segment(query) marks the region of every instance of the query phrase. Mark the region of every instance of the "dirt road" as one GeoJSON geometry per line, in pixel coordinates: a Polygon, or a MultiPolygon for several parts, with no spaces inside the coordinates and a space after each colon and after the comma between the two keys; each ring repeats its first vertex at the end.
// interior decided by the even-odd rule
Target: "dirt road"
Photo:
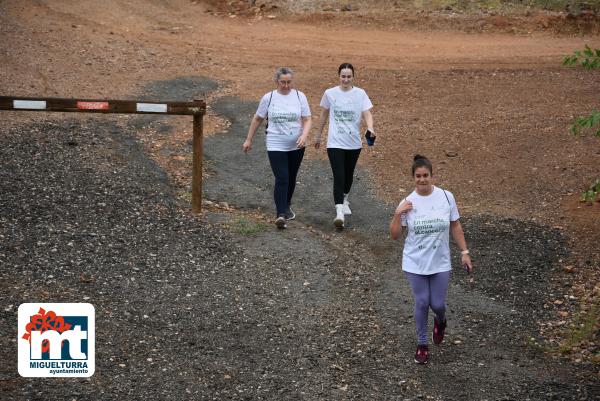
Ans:
{"type": "MultiPolygon", "coordinates": [[[[93,400],[93,388],[103,388],[114,398],[134,379],[150,387],[166,382],[165,399],[191,388],[190,398],[221,399],[585,399],[598,395],[597,365],[592,364],[594,345],[573,352],[579,363],[556,361],[535,351],[541,329],[562,313],[571,318],[583,296],[594,294],[600,262],[592,247],[600,238],[596,222],[600,205],[580,206],[575,199],[590,178],[599,175],[600,149],[596,138],[573,139],[566,133],[572,116],[587,113],[598,101],[599,73],[561,67],[562,56],[587,43],[599,43],[599,37],[552,37],[537,33],[525,36],[379,29],[369,24],[347,24],[334,18],[318,24],[308,18],[225,18],[212,16],[202,4],[185,1],[141,1],[73,2],[61,1],[0,2],[1,92],[29,96],[191,99],[205,94],[211,107],[206,120],[206,196],[213,201],[226,202],[260,222],[270,216],[270,172],[260,145],[245,159],[238,150],[259,96],[270,89],[272,69],[287,64],[296,70],[297,86],[306,93],[315,116],[323,89],[336,84],[336,65],[349,60],[357,67],[357,85],[366,88],[373,100],[378,146],[361,157],[354,199],[357,211],[344,235],[334,234],[330,227],[329,172],[322,153],[309,151],[301,175],[297,198],[298,222],[283,234],[264,228],[254,236],[225,235],[221,241],[241,253],[221,273],[222,293],[256,306],[245,312],[225,312],[237,302],[215,303],[197,298],[198,316],[215,312],[220,316],[194,335],[224,352],[209,355],[179,345],[156,330],[156,337],[168,345],[162,354],[165,360],[180,352],[193,353],[203,367],[184,363],[178,367],[186,378],[184,387],[176,374],[145,371],[120,376],[106,360],[103,369],[118,378],[112,387],[103,375],[70,389],[93,400]],[[399,246],[386,239],[385,225],[393,204],[410,190],[409,162],[417,151],[434,159],[438,183],[456,193],[480,271],[472,282],[456,274],[449,301],[454,321],[447,346],[439,350],[429,370],[415,369],[411,361],[413,341],[409,292],[398,269],[399,246]],[[266,347],[261,326],[280,334],[266,347]],[[564,275],[564,264],[574,265],[575,274],[564,275]]],[[[164,207],[171,211],[177,195],[189,190],[190,121],[109,117],[110,121],[141,143],[144,151],[168,173],[170,193],[164,207]]],[[[66,125],[61,121],[72,116],[5,114],[0,124],[3,132],[53,120],[65,133],[91,123],[85,115],[66,125]]],[[[17,370],[3,370],[4,386],[20,399],[36,399],[37,392],[50,391],[52,384],[14,379],[17,370]]],[[[212,282],[205,271],[196,270],[160,296],[166,302],[178,292],[199,292],[193,283],[212,282]]],[[[213,211],[203,217],[205,222],[233,224],[235,217],[213,211]]],[[[7,202],[2,217],[14,219],[15,227],[27,225],[7,202]]],[[[145,353],[125,341],[123,348],[140,365],[145,353]]],[[[101,304],[126,292],[102,294],[93,289],[93,302],[101,304]]],[[[27,301],[13,288],[3,301],[14,306],[27,301]]],[[[145,394],[144,386],[133,385],[128,398],[139,399],[145,394]]],[[[4,316],[10,328],[14,311],[9,308],[4,316]]],[[[143,304],[144,293],[126,295],[143,304]]],[[[156,309],[157,316],[170,313],[167,305],[156,309]]],[[[21,263],[3,254],[17,270],[21,263]]],[[[160,268],[150,278],[163,281],[160,268]]],[[[14,142],[15,130],[3,140],[14,142]]],[[[190,336],[194,327],[181,327],[190,336]]],[[[192,306],[183,299],[180,308],[192,306]]],[[[138,323],[125,320],[129,328],[138,323]]]]}

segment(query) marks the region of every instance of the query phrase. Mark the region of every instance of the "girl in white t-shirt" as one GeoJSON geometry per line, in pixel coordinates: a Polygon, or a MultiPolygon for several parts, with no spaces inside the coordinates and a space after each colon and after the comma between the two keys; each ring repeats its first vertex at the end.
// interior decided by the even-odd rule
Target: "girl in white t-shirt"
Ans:
{"type": "Polygon", "coordinates": [[[354,67],[347,62],[339,66],[338,71],[340,85],[326,90],[319,105],[323,108],[320,119],[320,126],[315,139],[315,148],[320,148],[320,140],[326,123],[329,118],[327,151],[334,178],[334,200],[336,212],[334,223],[339,230],[344,228],[344,215],[351,214],[348,199],[348,195],[352,185],[354,171],[362,146],[362,140],[360,132],[361,119],[364,120],[374,142],[373,118],[371,113],[372,103],[365,91],[360,88],[353,86],[352,82],[354,77],[354,67]]]}
{"type": "Polygon", "coordinates": [[[442,343],[446,326],[446,298],[451,268],[449,237],[450,232],[461,251],[461,262],[469,274],[473,268],[462,227],[459,220],[459,213],[453,194],[433,185],[432,176],[432,163],[422,155],[415,155],[412,170],[416,188],[412,193],[402,200],[396,209],[390,225],[390,237],[395,240],[399,238],[403,231],[407,232],[403,251],[402,268],[411,286],[415,301],[414,311],[418,340],[415,362],[422,364],[428,362],[428,345],[427,330],[429,307],[434,311],[434,327],[431,340],[436,344],[442,343]]]}
{"type": "Polygon", "coordinates": [[[297,174],[304,155],[306,141],[311,127],[311,115],[306,96],[301,92],[293,88],[293,71],[286,67],[276,69],[275,78],[277,89],[264,95],[259,104],[258,109],[250,124],[246,140],[243,145],[243,151],[247,154],[252,148],[252,142],[258,128],[264,119],[268,119],[267,126],[266,145],[269,159],[275,179],[274,196],[277,211],[275,223],[279,229],[287,228],[286,221],[296,218],[290,206],[296,183],[297,174]]]}

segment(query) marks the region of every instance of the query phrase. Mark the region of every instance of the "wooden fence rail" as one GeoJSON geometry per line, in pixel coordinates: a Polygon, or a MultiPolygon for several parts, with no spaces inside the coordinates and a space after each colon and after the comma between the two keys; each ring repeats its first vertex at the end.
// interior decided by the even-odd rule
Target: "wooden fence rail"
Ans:
{"type": "Polygon", "coordinates": [[[136,114],[188,115],[193,115],[193,148],[192,183],[192,212],[197,213],[201,212],[202,198],[202,169],[203,147],[203,128],[202,121],[207,107],[203,100],[195,100],[191,102],[168,102],[92,99],[39,98],[6,96],[0,96],[0,110],[23,111],[70,112],[105,113],[136,114]]]}

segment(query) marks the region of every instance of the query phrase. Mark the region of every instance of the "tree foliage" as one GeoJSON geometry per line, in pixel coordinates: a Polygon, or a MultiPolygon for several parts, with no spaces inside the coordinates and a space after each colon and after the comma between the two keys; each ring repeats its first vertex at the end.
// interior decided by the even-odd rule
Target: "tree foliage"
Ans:
{"type": "MultiPolygon", "coordinates": [[[[587,70],[600,69],[600,49],[592,49],[587,43],[582,51],[577,50],[571,55],[566,55],[563,60],[563,65],[567,66],[580,65],[587,70]]],[[[594,111],[588,116],[582,116],[576,117],[571,126],[571,133],[576,136],[582,135],[583,130],[590,129],[598,128],[594,135],[600,137],[600,112],[596,111],[594,111]]]]}
{"type": "Polygon", "coordinates": [[[580,64],[583,67],[587,69],[595,69],[600,68],[600,49],[592,49],[586,44],[583,51],[577,50],[571,55],[565,56],[563,60],[563,65],[568,66],[580,64]]]}
{"type": "Polygon", "coordinates": [[[581,116],[576,118],[571,127],[571,132],[574,136],[578,136],[582,134],[582,130],[589,128],[597,127],[598,129],[594,134],[595,136],[600,137],[600,111],[594,111],[588,116],[581,116]]]}

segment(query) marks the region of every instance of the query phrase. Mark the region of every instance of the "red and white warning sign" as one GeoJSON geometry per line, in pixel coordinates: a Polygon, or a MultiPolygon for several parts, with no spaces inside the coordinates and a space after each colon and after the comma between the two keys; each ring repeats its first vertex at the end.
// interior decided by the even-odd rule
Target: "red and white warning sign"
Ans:
{"type": "Polygon", "coordinates": [[[108,110],[109,108],[109,103],[107,102],[93,102],[81,101],[77,101],[77,107],[78,109],[87,110],[108,110]]]}

